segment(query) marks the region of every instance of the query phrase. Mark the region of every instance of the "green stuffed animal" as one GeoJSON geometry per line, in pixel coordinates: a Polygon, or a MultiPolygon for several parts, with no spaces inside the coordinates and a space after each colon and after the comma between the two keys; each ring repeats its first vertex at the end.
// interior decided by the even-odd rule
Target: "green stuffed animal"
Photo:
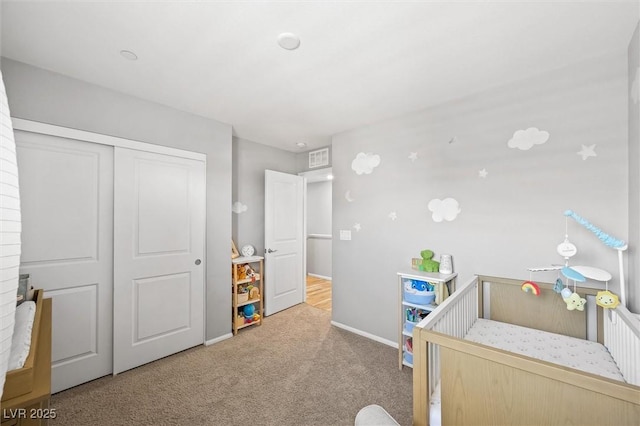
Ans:
{"type": "Polygon", "coordinates": [[[428,272],[439,272],[439,262],[433,260],[434,252],[430,250],[424,250],[420,252],[423,261],[419,265],[418,270],[428,272]]]}

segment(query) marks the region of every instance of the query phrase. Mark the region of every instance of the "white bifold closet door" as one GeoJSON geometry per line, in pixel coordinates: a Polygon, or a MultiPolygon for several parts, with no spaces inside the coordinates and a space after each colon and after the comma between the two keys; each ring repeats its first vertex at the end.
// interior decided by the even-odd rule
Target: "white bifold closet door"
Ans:
{"type": "Polygon", "coordinates": [[[20,272],[30,274],[32,285],[45,290],[45,297],[52,297],[52,392],[57,392],[111,373],[113,348],[112,335],[113,211],[113,147],[79,141],[71,139],[16,130],[15,134],[20,182],[22,221],[22,250],[20,272]]]}
{"type": "Polygon", "coordinates": [[[205,163],[202,161],[115,147],[114,248],[114,374],[200,344],[204,338],[204,263],[205,207],[205,163]]]}

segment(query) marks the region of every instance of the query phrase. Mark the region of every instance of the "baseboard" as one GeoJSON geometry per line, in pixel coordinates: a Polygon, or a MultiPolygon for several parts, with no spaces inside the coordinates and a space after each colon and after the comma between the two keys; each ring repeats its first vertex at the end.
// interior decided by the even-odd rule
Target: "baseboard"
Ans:
{"type": "Polygon", "coordinates": [[[331,324],[337,327],[345,330],[384,344],[392,347],[398,350],[399,346],[398,343],[389,340],[355,328],[339,323],[335,321],[331,321],[331,324]]]}
{"type": "Polygon", "coordinates": [[[307,273],[308,276],[316,277],[319,278],[331,281],[332,279],[331,277],[327,276],[320,275],[311,273],[307,273]]]}
{"type": "Polygon", "coordinates": [[[234,336],[233,335],[232,333],[229,333],[210,340],[206,340],[204,343],[205,346],[209,346],[220,342],[230,338],[234,336]]]}

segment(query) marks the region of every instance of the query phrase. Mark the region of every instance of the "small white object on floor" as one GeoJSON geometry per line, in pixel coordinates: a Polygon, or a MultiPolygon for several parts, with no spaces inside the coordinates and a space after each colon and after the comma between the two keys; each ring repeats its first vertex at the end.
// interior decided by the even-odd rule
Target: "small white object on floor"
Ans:
{"type": "Polygon", "coordinates": [[[355,426],[400,426],[395,420],[385,409],[378,405],[372,404],[361,409],[356,416],[355,421],[355,426]]]}

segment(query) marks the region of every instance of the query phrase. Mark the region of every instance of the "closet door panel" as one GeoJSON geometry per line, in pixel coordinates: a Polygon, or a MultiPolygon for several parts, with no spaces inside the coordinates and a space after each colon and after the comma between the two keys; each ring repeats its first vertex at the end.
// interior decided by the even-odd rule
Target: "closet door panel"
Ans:
{"type": "Polygon", "coordinates": [[[190,324],[190,275],[185,273],[134,280],[133,293],[134,304],[137,314],[134,324],[134,332],[133,341],[135,345],[149,339],[161,337],[173,333],[187,330],[190,324]],[[160,318],[157,314],[158,310],[164,313],[160,318]]]}
{"type": "MultiPolygon", "coordinates": [[[[23,231],[26,247],[21,260],[21,264],[29,264],[76,261],[97,261],[98,249],[97,245],[99,229],[97,225],[100,208],[97,189],[99,170],[99,152],[88,152],[84,149],[65,149],[58,145],[47,145],[26,143],[21,145],[20,177],[22,185],[28,184],[29,194],[22,204],[25,211],[22,215],[29,224],[23,231]],[[56,242],[47,244],[43,242],[56,242]]],[[[39,136],[43,139],[48,137],[39,136]]]]}
{"type": "Polygon", "coordinates": [[[121,148],[115,148],[115,186],[114,331],[114,372],[117,373],[203,343],[204,337],[204,263],[205,205],[205,161],[121,148]]]}
{"type": "Polygon", "coordinates": [[[188,254],[190,249],[190,235],[189,228],[190,224],[189,207],[189,169],[181,165],[140,161],[137,165],[136,177],[138,181],[138,202],[136,207],[138,219],[135,224],[135,239],[137,250],[136,257],[152,255],[172,254],[179,253],[188,254]],[[159,195],[157,188],[162,188],[159,195]]]}
{"type": "Polygon", "coordinates": [[[60,391],[111,373],[113,348],[112,337],[113,221],[113,147],[49,135],[16,130],[16,137],[22,209],[22,241],[21,272],[30,274],[31,285],[45,290],[45,297],[52,297],[52,392],[60,391]]]}
{"type": "Polygon", "coordinates": [[[97,307],[98,297],[97,293],[98,285],[94,283],[74,288],[65,288],[47,291],[45,296],[50,296],[56,304],[55,315],[52,311],[52,322],[56,324],[57,330],[63,330],[66,335],[73,336],[73,339],[66,339],[63,343],[60,338],[54,345],[52,342],[52,359],[59,363],[92,355],[98,352],[97,342],[99,333],[98,328],[97,307]]]}

